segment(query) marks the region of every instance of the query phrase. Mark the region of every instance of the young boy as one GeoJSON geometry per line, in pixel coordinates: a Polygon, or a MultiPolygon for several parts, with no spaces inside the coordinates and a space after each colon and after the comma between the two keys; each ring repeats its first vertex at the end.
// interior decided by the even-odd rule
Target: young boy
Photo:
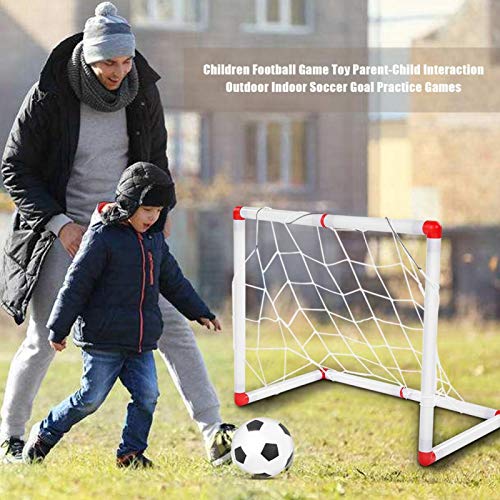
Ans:
{"type": "Polygon", "coordinates": [[[99,204],[97,222],[93,220],[83,239],[81,247],[70,267],[52,310],[47,326],[51,332],[49,339],[55,351],[62,351],[66,346],[66,339],[75,320],[74,341],[82,349],[83,371],[80,389],[51,410],[44,420],[34,425],[23,451],[23,459],[28,463],[43,461],[53,446],[78,422],[98,409],[105,399],[118,378],[131,394],[121,441],[117,451],[117,466],[122,467],[151,467],[152,463],[144,454],[156,404],[159,394],[153,353],[163,329],[157,294],[162,293],[176,308],[190,320],[195,320],[210,329],[221,330],[221,325],[184,276],[165,242],[161,232],[151,230],[164,208],[168,210],[175,204],[173,185],[169,175],[153,164],[139,162],[124,170],[117,188],[115,204],[99,204]]]}

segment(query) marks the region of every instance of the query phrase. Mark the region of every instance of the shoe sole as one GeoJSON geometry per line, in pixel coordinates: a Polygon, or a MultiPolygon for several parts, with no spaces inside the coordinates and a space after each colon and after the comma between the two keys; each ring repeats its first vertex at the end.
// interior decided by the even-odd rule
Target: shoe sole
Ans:
{"type": "Polygon", "coordinates": [[[228,453],[219,458],[210,462],[215,467],[221,466],[222,465],[230,461],[231,461],[231,452],[229,451],[228,453]]]}
{"type": "Polygon", "coordinates": [[[1,462],[1,463],[5,465],[10,464],[14,465],[17,464],[22,464],[23,462],[23,458],[14,458],[16,457],[9,458],[8,456],[4,456],[1,462]]]}
{"type": "Polygon", "coordinates": [[[116,464],[117,468],[127,470],[125,469],[134,470],[152,469],[156,466],[152,465],[148,465],[146,466],[140,465],[126,465],[116,464]]]}
{"type": "Polygon", "coordinates": [[[41,422],[38,422],[32,426],[28,439],[25,444],[23,448],[22,455],[22,461],[26,464],[30,464],[42,462],[44,460],[39,458],[34,460],[29,457],[28,452],[29,449],[37,440],[41,422]]]}

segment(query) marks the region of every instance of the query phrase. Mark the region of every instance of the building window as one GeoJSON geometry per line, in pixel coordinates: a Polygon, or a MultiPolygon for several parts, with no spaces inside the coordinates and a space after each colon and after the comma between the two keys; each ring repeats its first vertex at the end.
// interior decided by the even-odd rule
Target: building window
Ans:
{"type": "Polygon", "coordinates": [[[313,4],[311,0],[254,0],[254,4],[245,25],[243,25],[244,29],[248,31],[267,31],[289,33],[310,33],[312,29],[312,12],[313,4]]]}
{"type": "Polygon", "coordinates": [[[206,0],[131,0],[131,15],[133,23],[138,25],[168,28],[195,29],[200,29],[205,24],[207,7],[206,0]]]}
{"type": "Polygon", "coordinates": [[[311,183],[311,169],[313,162],[311,157],[312,147],[312,125],[310,121],[304,118],[282,117],[272,117],[249,119],[245,124],[245,147],[246,157],[245,170],[242,177],[245,182],[260,184],[268,184],[286,188],[298,188],[305,187],[311,183]]]}
{"type": "Polygon", "coordinates": [[[440,194],[438,188],[425,186],[417,186],[412,189],[411,197],[412,205],[412,217],[416,219],[427,219],[429,218],[437,220],[441,220],[442,216],[440,194]]]}
{"type": "Polygon", "coordinates": [[[171,171],[178,179],[185,178],[195,178],[201,176],[203,160],[202,156],[203,124],[203,117],[199,113],[193,112],[180,112],[165,110],[165,122],[168,135],[167,148],[167,155],[169,159],[169,166],[171,171]]]}

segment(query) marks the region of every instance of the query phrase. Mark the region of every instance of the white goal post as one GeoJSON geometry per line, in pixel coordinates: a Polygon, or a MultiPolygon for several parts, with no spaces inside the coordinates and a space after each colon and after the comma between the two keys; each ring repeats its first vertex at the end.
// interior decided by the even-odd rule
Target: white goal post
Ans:
{"type": "Polygon", "coordinates": [[[500,410],[464,401],[451,384],[440,363],[437,348],[441,246],[442,227],[437,221],[404,220],[324,214],[239,206],[233,212],[234,246],[234,275],[232,292],[234,365],[234,400],[239,407],[319,380],[341,383],[420,403],[418,462],[427,466],[482,437],[500,428],[500,410]],[[433,447],[434,407],[441,408],[480,418],[485,421],[433,447]],[[396,262],[385,262],[374,250],[372,237],[378,234],[388,238],[396,262]],[[425,241],[425,269],[420,267],[405,244],[407,238],[425,241]],[[400,299],[399,288],[390,286],[384,273],[398,273],[404,290],[400,299]],[[360,243],[354,257],[350,255],[350,243],[344,239],[351,236],[359,239],[360,243]],[[265,254],[263,240],[266,234],[272,249],[265,254]],[[411,387],[409,381],[419,379],[420,388],[411,387]],[[311,231],[310,235],[296,235],[293,231],[311,231]],[[374,303],[383,304],[378,313],[374,303]],[[272,273],[277,277],[274,283],[269,278],[272,273]],[[249,375],[254,383],[249,385],[249,375]]]}

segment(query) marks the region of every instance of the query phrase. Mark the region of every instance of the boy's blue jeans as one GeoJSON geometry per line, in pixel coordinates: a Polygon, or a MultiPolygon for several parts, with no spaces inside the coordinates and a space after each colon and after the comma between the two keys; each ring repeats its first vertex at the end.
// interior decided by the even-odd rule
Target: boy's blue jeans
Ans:
{"type": "Polygon", "coordinates": [[[121,441],[117,451],[118,457],[132,453],[143,452],[147,447],[147,441],[153,418],[153,415],[159,395],[155,362],[152,351],[141,353],[89,350],[82,350],[83,362],[83,372],[80,389],[71,395],[51,410],[48,416],[41,422],[39,435],[45,442],[54,445],[77,423],[100,407],[118,378],[131,394],[132,399],[127,408],[127,413],[121,441]]]}

